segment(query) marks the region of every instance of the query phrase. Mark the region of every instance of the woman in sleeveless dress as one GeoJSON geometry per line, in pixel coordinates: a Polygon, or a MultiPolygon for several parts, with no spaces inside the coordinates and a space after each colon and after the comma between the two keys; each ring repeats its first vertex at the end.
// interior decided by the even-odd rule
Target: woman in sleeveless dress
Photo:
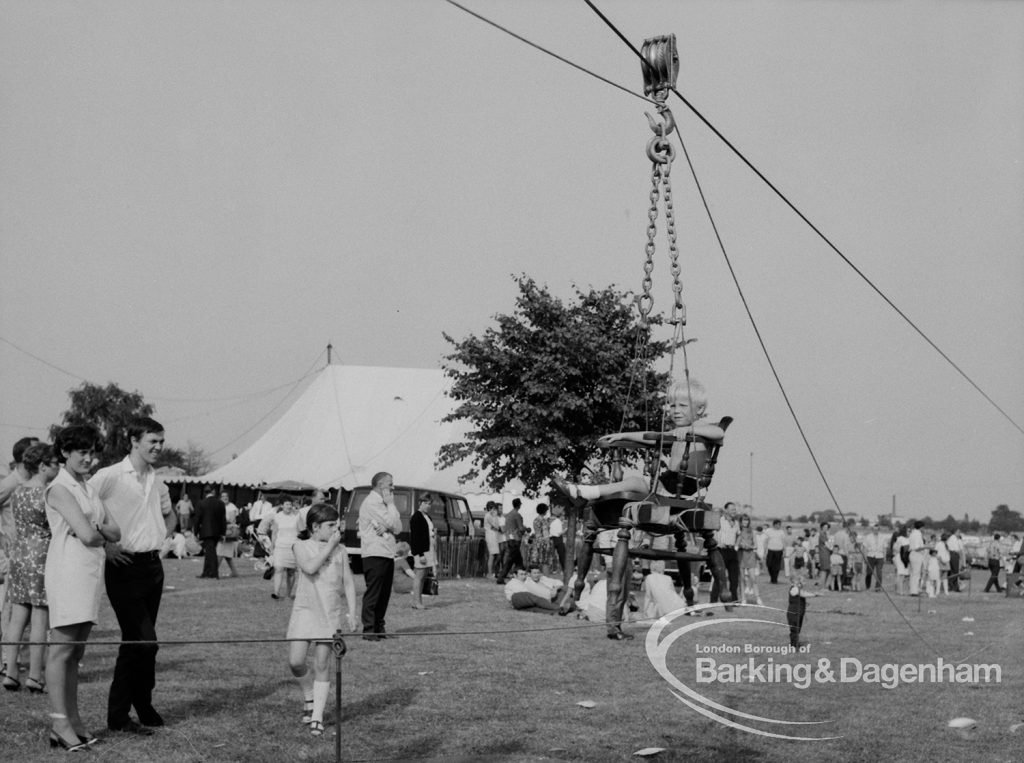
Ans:
{"type": "Polygon", "coordinates": [[[282,599],[286,594],[294,598],[296,562],[292,547],[298,539],[298,514],[292,500],[285,500],[282,504],[281,510],[269,517],[265,517],[261,522],[260,529],[263,533],[270,533],[273,549],[273,588],[272,599],[282,599]]]}
{"type": "MultiPolygon", "coordinates": [[[[10,555],[10,566],[7,579],[7,600],[12,603],[8,642],[18,642],[22,640],[25,628],[30,622],[30,663],[25,685],[32,693],[43,693],[43,675],[46,634],[49,624],[45,585],[45,563],[51,535],[43,501],[44,489],[58,474],[60,467],[51,444],[38,443],[25,450],[22,465],[31,476],[27,482],[17,488],[11,498],[11,509],[16,532],[10,555]]],[[[4,649],[4,663],[9,667],[3,682],[4,689],[16,691],[21,687],[17,671],[18,643],[9,643],[4,649]]]]}
{"type": "Polygon", "coordinates": [[[85,651],[84,644],[98,616],[105,558],[104,544],[120,541],[120,529],[112,517],[108,516],[96,492],[87,482],[95,451],[100,441],[99,433],[92,426],[72,426],[59,431],[54,444],[57,458],[64,465],[44,493],[45,508],[52,535],[46,559],[45,580],[50,620],[50,650],[46,672],[53,721],[49,739],[51,746],[71,750],[81,749],[97,741],[88,732],[80,716],[77,696],[78,668],[85,651]]]}

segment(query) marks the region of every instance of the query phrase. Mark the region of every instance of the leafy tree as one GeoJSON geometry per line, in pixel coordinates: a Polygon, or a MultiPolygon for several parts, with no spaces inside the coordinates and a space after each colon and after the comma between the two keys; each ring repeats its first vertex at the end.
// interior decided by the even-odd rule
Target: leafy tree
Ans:
{"type": "MultiPolygon", "coordinates": [[[[472,425],[463,440],[442,446],[438,463],[446,468],[466,459],[470,466],[465,481],[481,476],[492,490],[499,491],[509,482],[519,479],[528,493],[534,493],[554,474],[567,474],[577,479],[597,457],[596,439],[603,434],[634,429],[662,429],[660,396],[669,378],[653,371],[653,363],[669,351],[668,343],[650,341],[650,327],[662,323],[659,317],[642,326],[627,293],[610,288],[585,292],[576,289],[575,299],[567,305],[525,275],[514,279],[519,290],[513,314],[495,316],[496,326],[458,341],[444,334],[454,351],[443,362],[446,375],[453,380],[450,396],[459,403],[445,421],[466,420],[472,425]]],[[[575,538],[579,512],[568,505],[566,537],[575,538]]],[[[569,543],[565,579],[574,566],[575,545],[569,543]]],[[[552,500],[564,501],[560,495],[551,495],[552,500]]],[[[594,473],[589,481],[600,480],[594,473]]]]}
{"type": "Polygon", "coordinates": [[[189,439],[186,450],[165,446],[158,461],[157,466],[168,466],[181,469],[187,476],[200,476],[212,470],[213,466],[212,460],[199,445],[189,439]]]}
{"type": "Polygon", "coordinates": [[[989,523],[989,532],[1014,532],[1024,530],[1024,519],[1020,512],[1010,510],[1007,504],[1000,504],[993,511],[989,523]]]}
{"type": "Polygon", "coordinates": [[[127,428],[132,419],[153,415],[154,407],[146,402],[138,391],[126,392],[112,382],[104,386],[83,382],[80,386],[69,391],[70,407],[62,415],[61,424],[50,427],[51,441],[63,427],[74,425],[93,425],[98,429],[103,439],[101,452],[97,454],[100,468],[121,460],[130,451],[130,442],[127,432],[127,428]]]}
{"type": "Polygon", "coordinates": [[[525,275],[514,279],[519,290],[513,314],[495,316],[496,326],[458,341],[444,334],[454,351],[443,362],[446,375],[453,380],[450,396],[459,403],[445,421],[468,420],[472,425],[464,440],[442,446],[438,461],[445,468],[465,459],[472,465],[462,479],[476,479],[483,473],[486,484],[496,492],[515,479],[521,480],[528,492],[535,493],[552,474],[580,475],[599,452],[594,444],[598,436],[623,429],[661,429],[661,411],[657,396],[666,388],[667,375],[654,372],[651,364],[668,352],[668,343],[648,341],[645,354],[637,358],[637,339],[649,340],[650,328],[643,328],[627,294],[610,287],[586,292],[576,289],[575,300],[567,305],[525,275]]]}

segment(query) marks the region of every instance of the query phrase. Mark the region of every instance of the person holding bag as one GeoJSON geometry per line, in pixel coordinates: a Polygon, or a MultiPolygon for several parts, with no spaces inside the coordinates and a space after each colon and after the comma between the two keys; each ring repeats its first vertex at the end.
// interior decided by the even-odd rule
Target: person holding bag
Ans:
{"type": "Polygon", "coordinates": [[[412,554],[414,558],[414,577],[412,593],[413,600],[412,607],[418,609],[425,609],[422,600],[423,586],[427,571],[432,570],[436,582],[436,532],[433,524],[429,516],[429,512],[433,499],[431,493],[422,493],[419,499],[417,510],[410,518],[410,545],[412,554]]]}

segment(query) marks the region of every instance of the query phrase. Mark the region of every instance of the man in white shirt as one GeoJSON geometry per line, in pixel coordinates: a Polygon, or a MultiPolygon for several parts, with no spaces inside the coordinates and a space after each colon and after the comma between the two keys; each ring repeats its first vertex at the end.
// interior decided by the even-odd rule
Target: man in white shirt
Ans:
{"type": "Polygon", "coordinates": [[[771,584],[777,584],[780,572],[783,566],[785,543],[785,534],[781,525],[781,520],[776,519],[772,521],[772,525],[766,532],[766,564],[771,584]]]}
{"type": "Polygon", "coordinates": [[[1003,589],[999,580],[999,573],[1001,569],[1003,557],[1005,550],[1000,533],[995,533],[992,540],[987,547],[987,560],[990,576],[982,593],[988,593],[994,585],[997,593],[1003,593],[1003,589]]]}
{"type": "Polygon", "coordinates": [[[396,537],[402,530],[402,522],[394,501],[392,475],[379,471],[371,480],[372,489],[359,508],[358,524],[362,562],[366,589],[363,597],[361,614],[364,640],[373,641],[388,638],[385,628],[385,618],[393,584],[396,537]]]}
{"type": "Polygon", "coordinates": [[[865,584],[865,590],[882,591],[882,573],[884,565],[886,540],[881,534],[879,525],[874,524],[861,545],[860,551],[864,554],[867,566],[865,584]],[[872,590],[872,581],[874,577],[874,587],[872,590]]]}
{"type": "MultiPolygon", "coordinates": [[[[155,626],[163,589],[164,575],[160,556],[164,539],[172,534],[177,520],[167,491],[153,468],[163,449],[164,433],[163,426],[149,417],[137,419],[127,428],[132,449],[123,461],[99,470],[89,481],[121,530],[121,542],[106,544],[105,582],[107,594],[120,626],[122,641],[157,641],[155,626]]],[[[151,736],[153,727],[165,724],[151,703],[155,682],[155,660],[158,647],[154,645],[120,645],[108,698],[107,723],[109,729],[151,736]],[[133,706],[138,716],[138,724],[128,716],[133,706]]]]}
{"type": "Polygon", "coordinates": [[[560,505],[556,503],[551,508],[552,519],[550,527],[550,536],[559,561],[559,566],[564,575],[565,567],[565,563],[564,526],[562,518],[565,509],[560,505]]]}
{"type": "Polygon", "coordinates": [[[514,576],[505,583],[504,590],[506,598],[514,609],[521,610],[538,610],[545,611],[553,615],[558,611],[559,607],[553,600],[557,592],[551,588],[551,583],[558,585],[558,581],[544,578],[540,575],[540,570],[535,568],[537,574],[529,576],[523,568],[516,568],[514,576]]]}
{"type": "Polygon", "coordinates": [[[195,509],[183,485],[182,496],[176,505],[180,529],[182,533],[192,529],[192,523],[195,509]]]}

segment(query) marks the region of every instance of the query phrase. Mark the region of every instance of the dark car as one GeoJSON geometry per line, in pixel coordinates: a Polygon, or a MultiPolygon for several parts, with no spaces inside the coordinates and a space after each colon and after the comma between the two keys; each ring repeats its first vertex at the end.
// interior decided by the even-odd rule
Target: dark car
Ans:
{"type": "MultiPolygon", "coordinates": [[[[472,537],[476,533],[466,498],[460,495],[396,484],[393,489],[394,501],[402,522],[402,530],[398,537],[399,541],[409,542],[409,518],[422,493],[430,493],[433,498],[429,514],[438,538],[459,537],[472,537]]],[[[344,524],[344,542],[350,557],[351,568],[358,574],[362,571],[358,525],[359,510],[372,488],[367,485],[350,491],[343,491],[339,496],[339,508],[344,524]]]]}

